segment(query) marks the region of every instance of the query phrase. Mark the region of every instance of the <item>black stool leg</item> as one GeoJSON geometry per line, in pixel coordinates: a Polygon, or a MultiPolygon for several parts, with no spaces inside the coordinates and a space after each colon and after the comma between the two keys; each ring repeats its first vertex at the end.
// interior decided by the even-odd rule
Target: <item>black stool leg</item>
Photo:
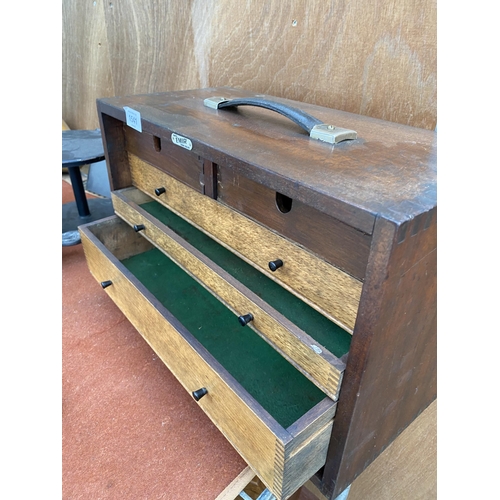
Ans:
{"type": "Polygon", "coordinates": [[[68,170],[75,198],[75,200],[80,217],[85,217],[90,215],[90,211],[86,197],[82,179],[80,169],[79,167],[68,167],[68,170]]]}

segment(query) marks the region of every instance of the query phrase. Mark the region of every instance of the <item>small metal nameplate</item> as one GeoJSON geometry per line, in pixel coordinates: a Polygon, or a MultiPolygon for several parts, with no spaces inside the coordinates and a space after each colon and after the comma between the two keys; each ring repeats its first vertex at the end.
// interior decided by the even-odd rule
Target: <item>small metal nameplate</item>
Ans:
{"type": "Polygon", "coordinates": [[[171,138],[173,143],[188,150],[192,150],[192,144],[191,140],[185,137],[172,133],[171,138]]]}
{"type": "Polygon", "coordinates": [[[126,124],[132,128],[142,133],[142,129],[141,118],[140,112],[139,112],[128,107],[124,107],[123,109],[124,109],[126,117],[126,124]]]}

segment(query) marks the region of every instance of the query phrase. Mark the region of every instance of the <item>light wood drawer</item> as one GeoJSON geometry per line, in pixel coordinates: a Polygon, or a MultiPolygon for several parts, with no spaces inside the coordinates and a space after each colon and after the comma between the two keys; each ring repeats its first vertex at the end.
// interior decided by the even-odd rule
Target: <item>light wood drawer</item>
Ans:
{"type": "Polygon", "coordinates": [[[351,333],[353,331],[361,295],[362,283],[358,280],[269,229],[213,199],[198,193],[132,154],[128,154],[133,185],[154,198],[159,202],[186,219],[297,296],[324,315],[351,333]],[[269,271],[269,262],[281,259],[285,264],[274,272],[269,271]],[[157,189],[162,191],[155,194],[157,189]]]}
{"type": "Polygon", "coordinates": [[[218,164],[217,173],[217,200],[233,208],[306,248],[323,259],[356,278],[364,280],[371,242],[371,236],[360,231],[319,210],[256,182],[236,172],[231,168],[218,164]]]}
{"type": "Polygon", "coordinates": [[[161,249],[175,262],[197,280],[235,313],[234,321],[246,314],[252,314],[252,319],[245,327],[252,328],[267,341],[324,392],[333,399],[337,399],[345,364],[339,358],[347,354],[352,336],[271,280],[166,208],[135,188],[129,188],[111,193],[115,212],[156,246],[161,249]],[[302,327],[298,327],[293,321],[299,321],[302,327]],[[238,278],[245,280],[245,286],[238,278]]]}
{"type": "Polygon", "coordinates": [[[208,393],[197,402],[209,417],[279,500],[287,498],[324,465],[335,413],[336,403],[327,397],[280,355],[250,329],[243,329],[245,335],[233,335],[225,321],[227,308],[149,242],[117,216],[80,227],[83,246],[90,271],[98,281],[105,285],[105,290],[189,393],[205,387],[208,393]]]}

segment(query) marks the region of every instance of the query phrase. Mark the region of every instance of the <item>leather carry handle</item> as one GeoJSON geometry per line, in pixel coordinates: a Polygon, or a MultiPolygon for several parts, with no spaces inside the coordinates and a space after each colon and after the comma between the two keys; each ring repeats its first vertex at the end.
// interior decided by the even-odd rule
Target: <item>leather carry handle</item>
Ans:
{"type": "Polygon", "coordinates": [[[357,139],[357,134],[355,131],[329,125],[297,108],[292,107],[278,102],[260,98],[238,98],[229,100],[222,97],[212,97],[204,100],[204,105],[213,109],[217,109],[232,108],[245,105],[260,107],[274,111],[286,117],[298,125],[304,130],[309,133],[310,137],[325,142],[333,144],[349,139],[357,139]]]}

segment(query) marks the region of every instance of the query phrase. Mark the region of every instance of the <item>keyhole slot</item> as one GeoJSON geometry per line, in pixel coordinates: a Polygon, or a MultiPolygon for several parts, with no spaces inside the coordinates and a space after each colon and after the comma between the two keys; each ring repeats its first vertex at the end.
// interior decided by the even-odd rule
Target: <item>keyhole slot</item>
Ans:
{"type": "Polygon", "coordinates": [[[291,198],[278,192],[276,192],[276,205],[278,209],[281,213],[287,213],[291,211],[293,201],[291,198]]]}
{"type": "Polygon", "coordinates": [[[153,136],[153,138],[154,148],[156,152],[160,152],[161,150],[161,138],[156,136],[153,136]]]}

